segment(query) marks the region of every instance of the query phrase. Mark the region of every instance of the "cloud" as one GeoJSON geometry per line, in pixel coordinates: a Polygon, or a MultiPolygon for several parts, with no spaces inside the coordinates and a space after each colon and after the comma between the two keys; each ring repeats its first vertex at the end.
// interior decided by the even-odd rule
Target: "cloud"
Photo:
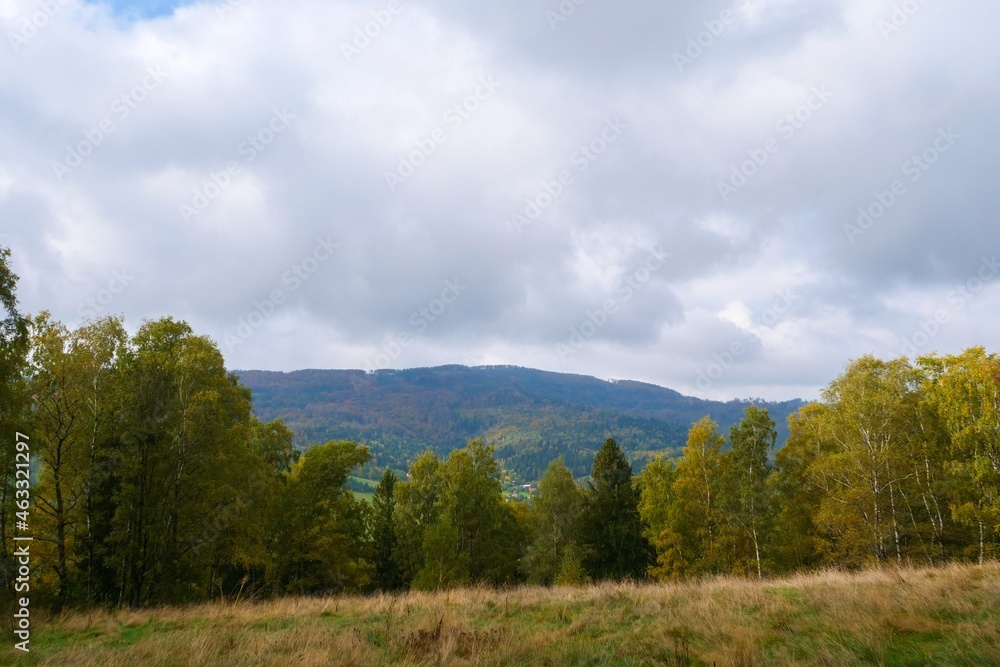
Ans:
{"type": "MultiPolygon", "coordinates": [[[[507,363],[653,382],[713,397],[814,395],[852,356],[897,355],[948,298],[1000,249],[994,179],[1000,50],[991,33],[1000,9],[982,0],[921,4],[832,0],[740,0],[725,2],[531,3],[479,6],[447,0],[340,2],[113,3],[55,2],[47,13],[28,0],[0,4],[0,100],[0,212],[28,311],[47,309],[72,325],[89,312],[125,313],[133,327],[142,318],[172,313],[219,341],[232,368],[368,367],[381,360],[398,367],[450,363],[507,363]],[[558,352],[586,322],[600,321],[609,302],[617,307],[569,355],[558,352]],[[669,259],[627,290],[653,251],[669,259]],[[108,290],[117,270],[135,277],[119,293],[108,290]],[[321,238],[337,243],[328,260],[315,260],[321,238]],[[737,343],[742,351],[721,374],[713,370],[737,343]],[[453,301],[441,300],[449,280],[465,286],[453,301]]],[[[990,280],[917,351],[1000,344],[994,320],[999,292],[990,280]]]]}

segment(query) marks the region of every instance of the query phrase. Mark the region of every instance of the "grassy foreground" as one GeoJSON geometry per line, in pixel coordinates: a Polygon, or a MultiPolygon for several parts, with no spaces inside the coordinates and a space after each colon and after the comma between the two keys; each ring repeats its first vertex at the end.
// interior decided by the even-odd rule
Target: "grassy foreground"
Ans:
{"type": "Polygon", "coordinates": [[[1000,665],[1000,564],[932,569],[870,571],[856,574],[820,573],[762,582],[728,579],[667,585],[603,585],[581,588],[523,588],[508,592],[474,589],[447,593],[357,598],[291,598],[274,601],[67,615],[55,620],[36,619],[29,656],[12,650],[8,638],[0,651],[0,664],[114,667],[157,665],[427,665],[719,665],[1000,665]]]}

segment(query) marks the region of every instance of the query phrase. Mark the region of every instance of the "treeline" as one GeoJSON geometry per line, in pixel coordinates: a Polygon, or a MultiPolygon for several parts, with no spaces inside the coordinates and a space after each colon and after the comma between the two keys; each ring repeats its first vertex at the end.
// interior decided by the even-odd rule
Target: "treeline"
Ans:
{"type": "Polygon", "coordinates": [[[14,599],[13,534],[32,534],[31,601],[53,607],[136,606],[197,601],[224,596],[307,594],[446,588],[465,585],[568,584],[609,579],[676,579],[722,573],[756,577],[820,567],[856,568],[887,563],[941,563],[953,560],[981,561],[996,556],[1000,526],[1000,359],[976,347],[960,355],[882,361],[869,357],[856,360],[823,392],[822,401],[804,407],[790,418],[790,442],[775,454],[776,425],[765,409],[747,405],[743,418],[724,435],[708,417],[692,425],[682,457],[652,459],[638,475],[614,439],[607,439],[596,453],[587,484],[579,484],[561,457],[549,464],[530,503],[505,503],[495,451],[477,439],[446,457],[428,451],[413,461],[404,480],[387,469],[370,503],[354,499],[348,477],[372,458],[367,448],[346,440],[317,445],[300,456],[292,446],[292,433],[279,421],[263,423],[253,415],[250,392],[226,369],[217,345],[171,317],[145,323],[130,337],[119,318],[104,318],[70,330],[44,313],[29,319],[18,314],[13,278],[0,248],[0,299],[6,314],[0,325],[0,420],[6,434],[0,446],[0,528],[4,594],[14,599]],[[15,473],[15,429],[30,436],[32,463],[31,507],[26,511],[15,473]]]}

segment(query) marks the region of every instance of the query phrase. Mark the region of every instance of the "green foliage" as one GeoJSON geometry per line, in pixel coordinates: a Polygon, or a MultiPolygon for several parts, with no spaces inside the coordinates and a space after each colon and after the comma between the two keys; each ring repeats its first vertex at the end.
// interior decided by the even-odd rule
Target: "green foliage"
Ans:
{"type": "Polygon", "coordinates": [[[441,513],[440,502],[442,491],[442,480],[439,474],[440,460],[434,452],[426,452],[417,459],[411,467],[408,482],[396,484],[398,543],[396,557],[403,584],[407,586],[411,584],[420,570],[424,567],[424,534],[429,528],[437,523],[441,513]]]}
{"type": "MultiPolygon", "coordinates": [[[[668,389],[636,382],[606,382],[592,378],[513,367],[445,367],[399,371],[301,371],[292,373],[244,372],[240,376],[253,391],[256,411],[264,419],[282,418],[295,432],[300,449],[311,443],[344,439],[367,444],[374,458],[361,475],[376,481],[385,467],[403,471],[429,448],[443,458],[475,438],[494,446],[497,459],[524,481],[538,480],[550,462],[560,456],[576,478],[588,475],[598,444],[613,436],[637,466],[659,454],[676,455],[683,449],[688,424],[708,413],[726,428],[739,421],[747,401],[714,402],[685,397],[668,389]]],[[[787,435],[783,419],[800,406],[802,402],[762,403],[779,422],[779,441],[787,435]]]]}
{"type": "Polygon", "coordinates": [[[352,442],[342,441],[328,443],[313,448],[292,467],[277,515],[280,523],[275,529],[268,584],[271,590],[294,593],[338,593],[359,589],[367,585],[371,578],[371,564],[366,558],[365,540],[368,504],[358,502],[346,488],[346,482],[352,470],[366,462],[370,456],[367,449],[352,442]]]}
{"type": "Polygon", "coordinates": [[[786,446],[777,452],[775,469],[768,482],[775,505],[775,519],[771,541],[772,563],[777,570],[785,572],[815,567],[822,560],[824,543],[830,538],[820,532],[814,522],[824,493],[823,480],[812,472],[817,461],[833,452],[833,445],[823,436],[823,426],[828,408],[821,404],[815,403],[806,406],[789,418],[791,436],[786,446]]]}
{"type": "Polygon", "coordinates": [[[644,577],[653,555],[639,512],[639,487],[633,483],[631,465],[614,439],[608,438],[595,458],[588,490],[584,495],[579,525],[579,543],[582,550],[582,561],[585,569],[593,579],[639,579],[644,577]]]}
{"type": "Polygon", "coordinates": [[[677,478],[677,466],[674,461],[658,457],[646,465],[639,480],[640,490],[639,512],[646,529],[646,536],[656,553],[656,564],[650,566],[649,575],[663,579],[669,578],[672,565],[670,557],[671,544],[676,538],[673,525],[677,505],[673,489],[677,478]]]}
{"type": "Polygon", "coordinates": [[[440,590],[465,586],[471,582],[469,554],[461,548],[461,533],[453,524],[448,514],[442,514],[438,520],[425,531],[423,540],[424,564],[413,582],[413,587],[418,590],[440,590]]]}
{"type": "Polygon", "coordinates": [[[529,520],[531,540],[525,559],[530,582],[549,585],[561,577],[570,579],[583,575],[575,540],[576,532],[583,500],[583,492],[560,457],[551,463],[539,483],[538,494],[531,502],[529,520]]]}
{"type": "MultiPolygon", "coordinates": [[[[15,465],[16,459],[16,442],[14,434],[19,432],[29,399],[24,374],[29,346],[28,320],[19,312],[16,291],[18,279],[10,268],[10,250],[0,246],[0,433],[4,434],[0,441],[0,583],[6,600],[14,600],[14,582],[8,575],[15,570],[12,560],[11,548],[14,531],[14,515],[16,495],[15,465]]],[[[5,605],[0,604],[0,612],[6,613],[5,605]]]]}
{"type": "Polygon", "coordinates": [[[399,543],[396,516],[396,500],[395,489],[398,477],[390,470],[386,469],[373,497],[372,503],[370,537],[372,546],[374,573],[374,584],[379,590],[392,591],[402,588],[403,583],[401,570],[397,555],[399,543]]]}
{"type": "Polygon", "coordinates": [[[981,562],[998,554],[996,539],[1000,531],[1000,358],[980,348],[971,348],[960,355],[942,357],[930,356],[919,359],[919,363],[925,374],[923,388],[928,403],[947,429],[950,436],[953,460],[945,467],[952,493],[952,514],[955,521],[974,530],[977,538],[976,558],[981,562]]]}
{"type": "Polygon", "coordinates": [[[763,576],[763,558],[765,537],[769,533],[773,504],[768,482],[772,470],[767,459],[775,444],[777,436],[775,426],[766,409],[749,406],[739,424],[733,426],[730,430],[730,450],[725,457],[726,472],[729,477],[725,486],[728,497],[724,498],[724,512],[732,530],[733,548],[733,570],[740,573],[755,572],[759,579],[763,576]]]}

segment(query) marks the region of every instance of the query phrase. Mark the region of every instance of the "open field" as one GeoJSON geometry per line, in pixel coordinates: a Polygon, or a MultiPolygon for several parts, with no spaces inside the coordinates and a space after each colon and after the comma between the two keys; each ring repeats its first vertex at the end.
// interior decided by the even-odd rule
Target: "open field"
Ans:
{"type": "Polygon", "coordinates": [[[55,620],[35,619],[30,656],[3,647],[2,664],[113,667],[167,665],[420,665],[729,665],[1000,665],[1000,564],[932,569],[871,571],[855,574],[827,572],[762,582],[728,579],[666,585],[602,585],[580,588],[522,588],[507,592],[482,589],[351,598],[289,598],[256,604],[245,602],[147,610],[71,614],[55,620]]]}

